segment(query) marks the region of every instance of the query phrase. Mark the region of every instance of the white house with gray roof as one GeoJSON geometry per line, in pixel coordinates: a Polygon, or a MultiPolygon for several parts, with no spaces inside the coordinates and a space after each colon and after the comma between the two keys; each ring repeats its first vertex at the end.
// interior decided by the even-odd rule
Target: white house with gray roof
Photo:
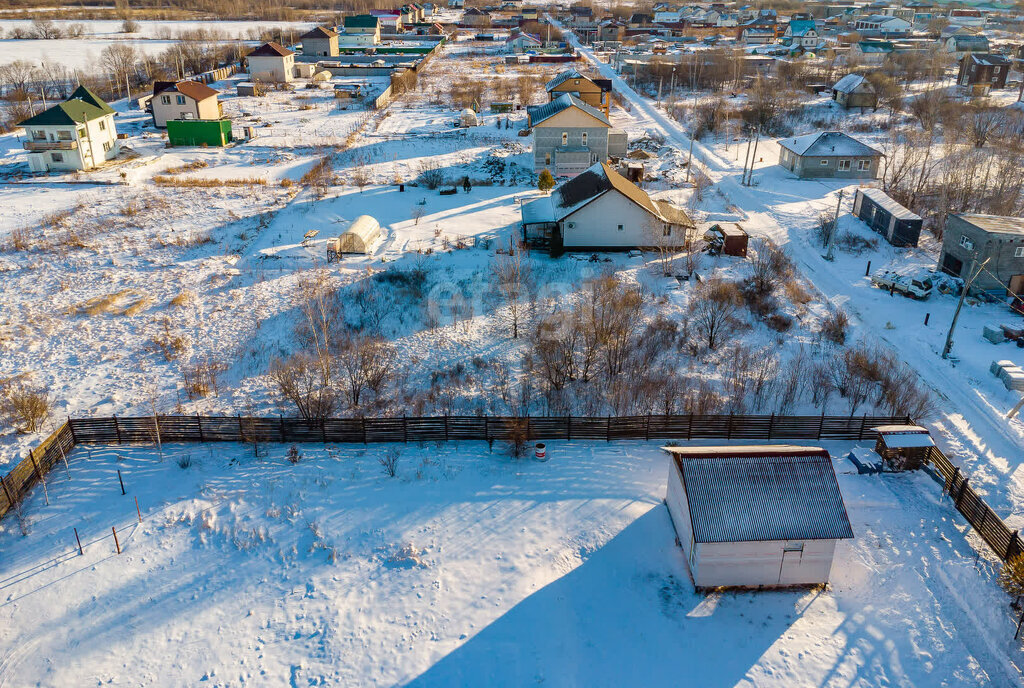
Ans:
{"type": "Polygon", "coordinates": [[[827,131],[778,140],[780,148],[779,165],[801,178],[877,179],[881,152],[841,132],[827,131]]]}
{"type": "Polygon", "coordinates": [[[535,164],[535,171],[549,170],[556,176],[575,176],[594,164],[606,162],[611,157],[620,158],[626,155],[627,137],[625,132],[613,129],[604,113],[571,94],[565,93],[545,105],[527,108],[527,125],[533,129],[533,141],[535,164]]]}
{"type": "Polygon", "coordinates": [[[685,241],[685,229],[695,226],[684,211],[665,201],[651,199],[648,194],[604,163],[599,162],[554,190],[551,195],[538,198],[521,207],[524,240],[535,247],[549,248],[554,256],[565,250],[627,250],[640,247],[661,246],[682,246],[685,241]]]}

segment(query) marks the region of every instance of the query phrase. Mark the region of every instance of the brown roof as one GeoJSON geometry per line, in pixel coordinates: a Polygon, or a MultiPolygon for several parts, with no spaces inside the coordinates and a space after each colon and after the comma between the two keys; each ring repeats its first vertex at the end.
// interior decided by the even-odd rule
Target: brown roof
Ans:
{"type": "Polygon", "coordinates": [[[653,201],[661,211],[661,215],[671,224],[694,227],[695,225],[683,209],[679,208],[668,201],[660,200],[653,201]]]}
{"type": "Polygon", "coordinates": [[[728,445],[726,446],[666,446],[661,448],[674,456],[689,458],[727,458],[750,457],[779,456],[811,456],[829,458],[828,452],[820,447],[789,445],[728,445]]]}
{"type": "Polygon", "coordinates": [[[339,34],[331,29],[322,26],[318,26],[301,36],[301,39],[317,39],[337,37],[339,34]]]}
{"type": "Polygon", "coordinates": [[[203,83],[189,80],[182,80],[166,88],[153,94],[155,95],[160,92],[167,91],[175,91],[184,95],[198,102],[211,97],[216,97],[219,92],[203,83]]]}
{"type": "Polygon", "coordinates": [[[614,189],[653,215],[663,217],[660,209],[656,207],[648,195],[641,189],[604,163],[598,163],[556,188],[557,201],[553,201],[558,208],[566,209],[562,214],[570,214],[603,193],[614,189]]]}
{"type": "Polygon", "coordinates": [[[275,42],[270,42],[266,43],[247,55],[247,57],[258,56],[277,56],[282,57],[294,54],[294,52],[286,48],[275,42]]]}
{"type": "Polygon", "coordinates": [[[643,208],[656,215],[660,215],[659,209],[654,204],[647,193],[621,175],[605,163],[600,163],[613,188],[643,208]]]}

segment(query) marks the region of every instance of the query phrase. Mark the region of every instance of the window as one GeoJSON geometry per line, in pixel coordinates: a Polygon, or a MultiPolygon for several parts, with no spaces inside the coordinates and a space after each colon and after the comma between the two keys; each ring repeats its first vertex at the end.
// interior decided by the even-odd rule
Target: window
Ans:
{"type": "Polygon", "coordinates": [[[802,553],[804,549],[804,543],[802,542],[794,543],[796,542],[789,542],[784,545],[784,552],[798,552],[802,553]]]}
{"type": "Polygon", "coordinates": [[[624,225],[620,224],[617,225],[617,230],[619,231],[623,231],[624,229],[624,225]]]}
{"type": "Polygon", "coordinates": [[[81,139],[86,137],[86,130],[83,126],[83,128],[79,128],[77,131],[78,137],[81,139]]]}
{"type": "Polygon", "coordinates": [[[665,237],[671,236],[671,225],[665,224],[663,230],[663,236],[667,236],[665,237]]]}
{"type": "Polygon", "coordinates": [[[545,165],[550,165],[551,159],[551,157],[550,153],[546,153],[548,154],[545,154],[545,165]]]}
{"type": "Polygon", "coordinates": [[[99,122],[98,127],[100,131],[104,131],[106,130],[106,126],[105,119],[101,119],[99,122]]]}
{"type": "Polygon", "coordinates": [[[63,154],[61,153],[54,152],[52,153],[51,154],[51,160],[54,162],[63,162],[63,154]]]}
{"type": "Polygon", "coordinates": [[[839,160],[838,165],[838,171],[847,171],[851,169],[851,160],[839,160]]]}
{"type": "Polygon", "coordinates": [[[1019,258],[1024,257],[1024,246],[1020,246],[1022,247],[1017,247],[1015,248],[1014,257],[1019,258]]]}
{"type": "Polygon", "coordinates": [[[33,133],[33,139],[39,141],[46,141],[46,132],[42,130],[38,130],[33,133]]]}
{"type": "Polygon", "coordinates": [[[59,130],[57,138],[59,140],[68,141],[73,139],[71,131],[65,130],[59,130]]]}
{"type": "Polygon", "coordinates": [[[865,171],[869,170],[871,161],[866,159],[858,160],[858,171],[865,171]]]}
{"type": "Polygon", "coordinates": [[[568,133],[566,132],[562,132],[561,136],[562,146],[567,145],[568,137],[568,133]]]}
{"type": "Polygon", "coordinates": [[[177,95],[176,100],[177,104],[182,105],[186,104],[186,101],[185,96],[181,95],[177,95]]]}
{"type": "Polygon", "coordinates": [[[973,250],[974,246],[973,241],[966,235],[961,235],[959,243],[960,246],[968,250],[973,250]]]}
{"type": "Polygon", "coordinates": [[[581,136],[582,144],[585,147],[588,143],[588,134],[587,132],[583,132],[581,136]]]}
{"type": "Polygon", "coordinates": [[[820,165],[823,166],[828,166],[829,162],[828,159],[821,159],[820,161],[820,165]]]}
{"type": "Polygon", "coordinates": [[[168,95],[163,95],[161,98],[161,103],[167,105],[171,104],[170,96],[168,95]]]}
{"type": "Polygon", "coordinates": [[[112,144],[108,141],[107,141],[103,143],[103,149],[105,152],[109,152],[111,150],[112,144]]]}

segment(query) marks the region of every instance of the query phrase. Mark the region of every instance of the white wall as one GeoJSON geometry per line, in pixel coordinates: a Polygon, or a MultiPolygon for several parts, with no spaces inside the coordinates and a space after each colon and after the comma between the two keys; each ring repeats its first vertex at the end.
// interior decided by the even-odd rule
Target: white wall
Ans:
{"type": "Polygon", "coordinates": [[[562,223],[563,243],[566,250],[575,247],[601,247],[620,248],[658,245],[652,232],[660,233],[663,223],[639,206],[612,189],[566,218],[562,223]],[[651,222],[655,223],[655,230],[650,227],[651,222]],[[619,230],[617,225],[622,225],[623,229],[619,230]]]}
{"type": "Polygon", "coordinates": [[[273,56],[252,56],[247,58],[249,71],[251,79],[259,79],[265,81],[279,81],[286,82],[292,80],[292,70],[294,62],[294,54],[285,57],[273,56]]]}
{"type": "Polygon", "coordinates": [[[696,587],[745,586],[810,585],[828,582],[836,540],[808,540],[804,541],[769,541],[728,543],[703,543],[696,546],[694,573],[696,587]],[[784,547],[788,544],[796,544],[802,542],[804,547],[803,552],[785,552],[785,566],[783,566],[784,547]]]}
{"type": "MultiPolygon", "coordinates": [[[[683,488],[681,474],[674,457],[669,456],[668,483],[666,498],[666,503],[679,541],[689,563],[691,557],[692,530],[686,493],[683,488]]],[[[691,576],[694,575],[691,567],[691,576]]]]}

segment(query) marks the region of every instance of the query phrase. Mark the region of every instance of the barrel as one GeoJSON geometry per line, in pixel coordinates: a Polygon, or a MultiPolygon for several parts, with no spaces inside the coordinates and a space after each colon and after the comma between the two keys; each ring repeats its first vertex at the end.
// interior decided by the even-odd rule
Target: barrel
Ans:
{"type": "Polygon", "coordinates": [[[537,443],[535,447],[535,456],[538,461],[546,461],[546,445],[543,443],[537,443]]]}

